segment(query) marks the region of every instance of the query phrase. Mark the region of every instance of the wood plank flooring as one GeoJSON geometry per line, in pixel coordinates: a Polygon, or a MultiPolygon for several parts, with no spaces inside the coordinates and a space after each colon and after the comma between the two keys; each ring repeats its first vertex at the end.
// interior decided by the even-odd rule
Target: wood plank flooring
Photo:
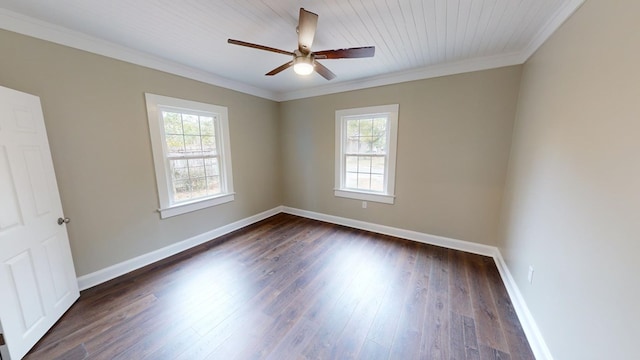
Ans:
{"type": "Polygon", "coordinates": [[[423,244],[284,214],[280,214],[147,267],[82,292],[79,300],[32,350],[25,359],[403,359],[535,359],[532,353],[492,259],[485,257],[423,244]]]}

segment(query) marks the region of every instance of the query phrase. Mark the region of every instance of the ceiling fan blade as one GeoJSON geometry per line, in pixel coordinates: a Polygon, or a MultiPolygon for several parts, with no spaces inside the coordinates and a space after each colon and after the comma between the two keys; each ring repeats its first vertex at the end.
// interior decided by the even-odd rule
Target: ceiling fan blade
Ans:
{"type": "Polygon", "coordinates": [[[231,44],[243,46],[257,49],[262,50],[278,53],[287,55],[294,56],[294,53],[289,51],[282,50],[274,48],[256,44],[246,42],[238,40],[230,39],[228,39],[228,43],[231,44]]]}
{"type": "Polygon", "coordinates": [[[317,14],[308,11],[303,8],[300,8],[299,19],[299,23],[297,28],[298,36],[298,50],[304,54],[307,54],[311,51],[311,47],[313,42],[317,26],[318,16],[317,14]]]}
{"type": "Polygon", "coordinates": [[[331,80],[337,76],[331,71],[327,68],[318,62],[314,60],[314,70],[323,77],[328,80],[331,80]]]}
{"type": "Polygon", "coordinates": [[[294,62],[292,61],[289,62],[284,64],[276,68],[265,74],[267,76],[271,76],[275,75],[292,66],[293,66],[294,62]]]}
{"type": "Polygon", "coordinates": [[[367,47],[360,47],[343,49],[327,50],[319,51],[314,53],[315,56],[319,58],[333,59],[348,58],[358,58],[373,57],[375,53],[375,46],[369,46],[367,47]]]}

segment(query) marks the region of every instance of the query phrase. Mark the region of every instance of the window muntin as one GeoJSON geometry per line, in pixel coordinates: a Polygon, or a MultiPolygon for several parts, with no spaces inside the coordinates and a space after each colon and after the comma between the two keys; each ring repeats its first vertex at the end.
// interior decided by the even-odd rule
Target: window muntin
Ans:
{"type": "Polygon", "coordinates": [[[341,110],[336,111],[336,183],[335,192],[336,196],[389,203],[393,203],[394,195],[395,161],[398,105],[385,105],[372,107],[341,110]]]}
{"type": "Polygon", "coordinates": [[[227,111],[226,107],[151,94],[146,95],[149,124],[160,204],[160,213],[163,218],[224,203],[234,200],[228,128],[227,111]]]}
{"type": "Polygon", "coordinates": [[[376,115],[345,117],[344,124],[346,133],[343,139],[345,171],[344,188],[356,190],[384,193],[385,189],[385,180],[387,157],[388,117],[385,113],[376,115]]]}
{"type": "Polygon", "coordinates": [[[218,124],[217,114],[188,112],[170,108],[160,107],[164,128],[164,135],[169,174],[168,175],[171,179],[171,203],[175,204],[214,196],[222,192],[220,177],[219,155],[216,148],[215,130],[218,124]]]}

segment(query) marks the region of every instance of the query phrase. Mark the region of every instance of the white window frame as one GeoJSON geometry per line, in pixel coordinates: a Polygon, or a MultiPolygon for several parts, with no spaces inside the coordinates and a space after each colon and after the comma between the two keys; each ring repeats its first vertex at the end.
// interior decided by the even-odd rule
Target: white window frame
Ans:
{"type": "Polygon", "coordinates": [[[393,204],[395,200],[395,183],[396,163],[398,118],[399,104],[386,105],[337,110],[335,114],[335,129],[336,133],[335,150],[335,183],[334,196],[360,200],[393,204]],[[377,115],[386,115],[388,120],[387,133],[387,151],[385,163],[385,171],[383,191],[381,192],[357,190],[345,187],[346,169],[345,153],[346,133],[346,121],[350,118],[357,118],[377,115]]]}
{"type": "Polygon", "coordinates": [[[159,210],[162,219],[233,201],[235,197],[233,186],[232,168],[229,136],[228,113],[227,107],[153,94],[145,93],[150,135],[160,206],[159,210]],[[217,147],[220,170],[220,179],[221,193],[214,195],[189,201],[174,203],[172,199],[172,180],[165,137],[164,126],[161,109],[172,109],[177,111],[215,114],[217,121],[215,136],[217,147]]]}

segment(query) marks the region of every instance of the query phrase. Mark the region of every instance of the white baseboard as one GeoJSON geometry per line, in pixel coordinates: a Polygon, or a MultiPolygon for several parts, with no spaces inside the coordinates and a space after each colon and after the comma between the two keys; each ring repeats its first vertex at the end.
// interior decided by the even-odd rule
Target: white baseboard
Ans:
{"type": "Polygon", "coordinates": [[[497,247],[433,235],[346,218],[283,206],[279,206],[261,213],[240,220],[154,251],[77,278],[80,290],[84,290],[186,250],[226,234],[257,222],[282,212],[307,218],[392,236],[419,242],[491,257],[493,258],[512,302],[517,315],[534,354],[537,360],[554,360],[527,305],[500,252],[497,247]]]}
{"type": "Polygon", "coordinates": [[[317,220],[350,227],[373,232],[397,237],[427,244],[435,245],[451,249],[463,251],[481,255],[493,257],[498,248],[481,244],[464,241],[445,237],[427,234],[414,231],[397,228],[346,218],[303,210],[289,207],[283,207],[282,211],[286,213],[317,220]]]}
{"type": "Polygon", "coordinates": [[[496,252],[493,256],[496,265],[515,310],[518,318],[525,333],[536,359],[541,360],[553,360],[553,357],[527,305],[511,273],[504,260],[500,251],[496,247],[496,252]]]}
{"type": "Polygon", "coordinates": [[[497,247],[475,243],[402,229],[330,215],[283,206],[282,211],[286,213],[322,221],[369,231],[419,242],[491,257],[495,262],[502,279],[535,357],[539,360],[554,360],[526,303],[505,262],[497,247]]]}
{"type": "Polygon", "coordinates": [[[79,289],[84,290],[130,272],[171,256],[241,228],[252,224],[282,212],[282,208],[280,206],[255,215],[251,216],[206,232],[140,256],[125,261],[77,278],[79,289]]]}

